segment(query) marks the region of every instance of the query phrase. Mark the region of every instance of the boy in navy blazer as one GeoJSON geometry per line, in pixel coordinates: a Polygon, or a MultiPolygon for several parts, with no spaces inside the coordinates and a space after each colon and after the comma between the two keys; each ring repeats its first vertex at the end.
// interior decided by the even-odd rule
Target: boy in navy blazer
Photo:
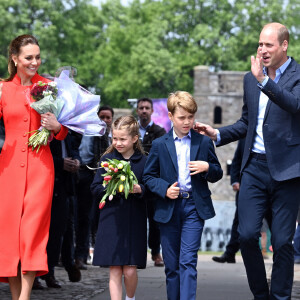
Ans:
{"type": "Polygon", "coordinates": [[[196,299],[197,273],[197,253],[199,248],[205,219],[213,218],[215,214],[207,182],[215,182],[222,178],[223,172],[214,150],[214,145],[210,139],[191,130],[193,126],[197,109],[197,105],[191,94],[181,91],[170,94],[167,104],[169,119],[173,122],[173,127],[168,133],[154,141],[145,166],[143,179],[147,188],[156,195],[154,219],[158,222],[160,227],[162,251],[165,264],[165,268],[168,300],[189,300],[196,299]]]}

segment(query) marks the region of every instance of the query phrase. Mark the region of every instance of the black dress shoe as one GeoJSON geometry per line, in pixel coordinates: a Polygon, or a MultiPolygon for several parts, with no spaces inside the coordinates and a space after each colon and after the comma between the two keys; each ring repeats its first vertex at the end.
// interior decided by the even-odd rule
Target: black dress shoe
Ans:
{"type": "Polygon", "coordinates": [[[66,268],[66,270],[68,274],[69,280],[72,282],[79,282],[81,279],[81,273],[79,269],[76,265],[72,265],[71,267],[66,268]]]}
{"type": "Polygon", "coordinates": [[[76,267],[80,270],[87,270],[87,266],[83,260],[81,259],[75,259],[75,263],[76,267]]]}
{"type": "Polygon", "coordinates": [[[43,285],[42,285],[39,277],[35,277],[32,288],[34,290],[43,290],[45,289],[43,285]]]}
{"type": "Polygon", "coordinates": [[[57,280],[55,279],[54,275],[47,275],[49,274],[42,276],[41,275],[41,279],[45,280],[46,284],[49,288],[61,288],[61,286],[57,280]]]}
{"type": "Polygon", "coordinates": [[[212,260],[219,263],[226,263],[224,262],[231,263],[236,263],[235,257],[233,256],[229,256],[231,255],[226,254],[226,251],[222,256],[218,257],[216,256],[212,257],[212,260]]]}

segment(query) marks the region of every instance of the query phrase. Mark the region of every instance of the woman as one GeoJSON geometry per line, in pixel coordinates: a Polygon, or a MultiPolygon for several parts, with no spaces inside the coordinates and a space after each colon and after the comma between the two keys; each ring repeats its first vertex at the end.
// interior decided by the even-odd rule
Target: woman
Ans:
{"type": "Polygon", "coordinates": [[[1,193],[0,208],[0,281],[9,283],[13,300],[29,300],[34,277],[48,273],[46,249],[49,229],[54,176],[53,160],[49,146],[42,146],[38,153],[27,146],[29,132],[38,129],[41,124],[47,129],[52,131],[56,139],[64,139],[67,134],[67,129],[60,125],[52,113],[40,115],[29,105],[30,90],[33,84],[39,81],[47,82],[48,80],[38,75],[37,71],[41,63],[40,50],[38,43],[35,37],[28,35],[17,36],[10,44],[9,49],[8,69],[10,76],[1,84],[0,111],[0,118],[3,117],[5,129],[5,141],[0,157],[0,189],[1,193]]]}

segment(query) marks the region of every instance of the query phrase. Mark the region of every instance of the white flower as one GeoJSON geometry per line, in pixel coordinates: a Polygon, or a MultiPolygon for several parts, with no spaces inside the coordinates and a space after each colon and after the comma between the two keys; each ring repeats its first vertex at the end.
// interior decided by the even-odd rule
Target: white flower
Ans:
{"type": "Polygon", "coordinates": [[[57,83],[53,81],[51,82],[50,83],[49,81],[48,86],[55,87],[57,86],[57,83]]]}
{"type": "Polygon", "coordinates": [[[111,201],[113,199],[113,195],[110,195],[108,199],[111,201]]]}
{"type": "Polygon", "coordinates": [[[52,95],[53,92],[51,91],[43,91],[43,95],[46,96],[44,97],[52,95]]]}

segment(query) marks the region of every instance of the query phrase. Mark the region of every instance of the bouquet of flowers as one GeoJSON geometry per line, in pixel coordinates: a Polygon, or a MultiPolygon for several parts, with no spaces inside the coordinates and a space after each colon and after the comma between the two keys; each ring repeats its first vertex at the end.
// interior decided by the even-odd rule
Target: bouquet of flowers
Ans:
{"type": "Polygon", "coordinates": [[[124,191],[125,199],[127,199],[129,194],[133,189],[134,184],[139,183],[134,173],[132,172],[131,167],[129,162],[122,160],[120,161],[116,159],[109,159],[106,161],[102,161],[101,165],[106,171],[106,173],[101,175],[104,176],[103,186],[106,187],[106,193],[102,198],[99,204],[99,208],[101,209],[104,207],[107,196],[109,200],[112,200],[114,195],[116,195],[116,192],[123,193],[124,191]]]}
{"type": "MultiPolygon", "coordinates": [[[[39,82],[35,85],[33,87],[28,98],[31,107],[41,114],[48,112],[54,113],[59,123],[69,128],[70,129],[83,135],[100,136],[104,134],[106,129],[106,123],[100,120],[97,114],[97,108],[100,102],[100,96],[91,93],[83,88],[72,80],[68,70],[64,70],[59,77],[54,79],[54,82],[45,83],[39,82]],[[32,101],[33,98],[35,102],[32,101]]],[[[52,135],[51,132],[41,126],[39,129],[35,130],[33,135],[29,139],[28,144],[38,151],[42,145],[46,145],[50,140],[52,135]]]]}
{"type": "MultiPolygon", "coordinates": [[[[44,82],[40,81],[34,85],[30,92],[32,97],[36,102],[31,103],[31,107],[35,109],[39,114],[44,114],[42,113],[50,112],[54,113],[57,118],[64,104],[61,99],[57,99],[57,95],[58,91],[56,82],[42,83],[44,82]]],[[[41,126],[40,128],[29,133],[35,132],[29,139],[28,144],[33,149],[37,148],[37,153],[42,145],[47,145],[48,141],[51,137],[51,133],[52,132],[41,126]]]]}

